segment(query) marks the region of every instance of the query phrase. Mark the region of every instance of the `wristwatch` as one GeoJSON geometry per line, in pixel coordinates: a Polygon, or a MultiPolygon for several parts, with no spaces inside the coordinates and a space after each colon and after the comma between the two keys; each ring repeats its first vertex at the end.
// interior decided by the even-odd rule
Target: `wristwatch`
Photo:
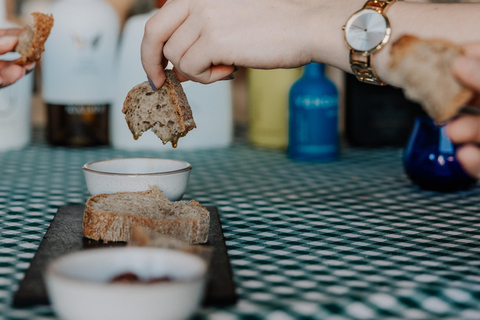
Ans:
{"type": "Polygon", "coordinates": [[[383,48],[390,38],[391,33],[391,29],[389,21],[385,14],[390,5],[399,0],[388,0],[384,1],[372,0],[368,0],[362,9],[354,13],[347,21],[343,28],[345,41],[350,50],[350,62],[351,68],[357,79],[363,82],[379,85],[388,85],[379,79],[372,65],[372,55],[376,52],[383,48]]]}

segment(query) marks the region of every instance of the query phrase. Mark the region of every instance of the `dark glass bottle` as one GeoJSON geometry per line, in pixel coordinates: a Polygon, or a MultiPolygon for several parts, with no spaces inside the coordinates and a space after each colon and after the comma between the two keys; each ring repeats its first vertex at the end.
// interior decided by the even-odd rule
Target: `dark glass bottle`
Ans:
{"type": "Polygon", "coordinates": [[[42,57],[42,95],[47,107],[47,139],[50,144],[77,147],[104,145],[109,144],[109,111],[117,84],[116,75],[116,61],[120,24],[118,14],[109,2],[100,0],[62,0],[53,2],[49,10],[55,18],[55,25],[45,45],[45,51],[42,57]]]}
{"type": "Polygon", "coordinates": [[[403,162],[406,173],[413,183],[424,189],[444,192],[468,189],[476,183],[476,180],[466,174],[458,162],[455,156],[455,152],[457,148],[450,140],[445,133],[445,127],[436,125],[430,117],[424,116],[416,119],[413,130],[404,153],[403,162]]]}
{"type": "Polygon", "coordinates": [[[47,135],[48,142],[53,145],[64,146],[92,146],[107,145],[109,142],[109,114],[110,104],[104,104],[77,105],[73,104],[65,105],[47,104],[47,114],[48,118],[47,135]]]}
{"type": "Polygon", "coordinates": [[[305,66],[303,76],[292,85],[289,96],[289,131],[288,154],[291,158],[302,160],[329,160],[337,158],[339,151],[338,114],[338,91],[336,87],[325,75],[324,65],[317,63],[311,63],[305,66]]]}

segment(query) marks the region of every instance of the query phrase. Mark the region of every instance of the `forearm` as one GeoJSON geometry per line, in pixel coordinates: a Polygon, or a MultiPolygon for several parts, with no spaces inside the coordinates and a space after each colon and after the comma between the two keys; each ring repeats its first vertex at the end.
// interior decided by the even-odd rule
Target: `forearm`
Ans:
{"type": "MultiPolygon", "coordinates": [[[[386,14],[391,23],[392,33],[389,43],[380,51],[375,54],[372,59],[375,68],[380,78],[388,83],[390,79],[388,69],[390,45],[403,34],[410,34],[425,38],[443,38],[458,43],[463,44],[480,40],[480,34],[474,30],[480,30],[480,3],[460,3],[440,4],[400,1],[391,5],[386,14]]],[[[366,0],[350,0],[343,3],[336,1],[328,8],[318,8],[316,13],[313,9],[310,19],[309,34],[312,42],[312,60],[329,64],[346,71],[350,72],[349,57],[349,50],[344,41],[342,27],[350,15],[362,8],[366,0]],[[331,14],[325,15],[324,10],[328,10],[331,14]]]]}
{"type": "MultiPolygon", "coordinates": [[[[173,63],[179,73],[186,78],[203,83],[209,83],[226,78],[234,70],[233,65],[244,67],[269,69],[298,67],[313,61],[329,64],[349,72],[349,50],[344,40],[342,28],[350,16],[364,6],[366,0],[249,0],[235,1],[213,0],[177,0],[168,2],[147,23],[142,44],[142,63],[149,77],[157,87],[164,82],[163,70],[167,60],[173,63]]],[[[458,4],[440,4],[400,1],[391,5],[386,14],[391,23],[392,35],[390,42],[380,51],[373,55],[373,64],[381,80],[387,82],[391,81],[387,68],[391,44],[403,34],[410,34],[425,38],[442,38],[461,43],[480,41],[480,18],[480,3],[458,4]]]]}

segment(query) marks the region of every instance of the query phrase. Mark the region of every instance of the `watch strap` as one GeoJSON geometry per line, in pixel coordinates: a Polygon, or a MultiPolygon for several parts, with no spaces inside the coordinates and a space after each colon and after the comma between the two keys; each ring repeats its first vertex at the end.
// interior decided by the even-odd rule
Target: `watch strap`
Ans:
{"type": "MultiPolygon", "coordinates": [[[[372,64],[371,54],[366,55],[358,53],[352,49],[350,51],[350,63],[352,71],[358,80],[362,82],[383,86],[387,85],[387,83],[381,81],[376,73],[374,68],[372,64]]],[[[368,9],[375,10],[383,15],[386,11],[390,5],[397,1],[402,1],[400,0],[387,0],[383,1],[373,0],[368,0],[362,9],[368,9]]]]}
{"type": "Polygon", "coordinates": [[[363,8],[364,9],[372,9],[377,11],[382,14],[383,14],[387,7],[394,2],[398,1],[396,0],[386,0],[382,1],[374,0],[370,0],[368,1],[367,1],[363,8]]]}
{"type": "Polygon", "coordinates": [[[363,55],[356,53],[352,50],[350,52],[350,65],[353,72],[357,79],[362,82],[383,86],[387,85],[387,83],[382,82],[377,75],[372,65],[371,60],[371,55],[363,55]]]}

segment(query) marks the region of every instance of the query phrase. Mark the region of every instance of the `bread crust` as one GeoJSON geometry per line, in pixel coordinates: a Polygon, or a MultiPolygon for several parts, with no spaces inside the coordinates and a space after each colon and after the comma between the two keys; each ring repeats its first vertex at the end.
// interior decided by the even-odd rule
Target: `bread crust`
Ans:
{"type": "MultiPolygon", "coordinates": [[[[95,240],[102,240],[105,242],[129,241],[134,226],[139,226],[160,234],[185,241],[191,244],[205,243],[208,239],[210,216],[208,210],[194,200],[181,203],[188,208],[195,211],[195,217],[183,217],[177,210],[178,218],[160,219],[155,219],[139,216],[135,214],[135,206],[131,207],[132,214],[120,214],[103,210],[95,209],[95,204],[104,201],[109,201],[110,194],[102,194],[91,197],[87,201],[83,219],[83,235],[88,238],[95,240]]],[[[163,204],[166,206],[173,203],[161,195],[161,190],[152,190],[130,193],[129,192],[117,193],[114,195],[141,194],[153,197],[159,197],[158,191],[160,194],[159,206],[163,204]]],[[[176,209],[181,211],[181,206],[176,209]]]]}
{"type": "Polygon", "coordinates": [[[15,50],[23,56],[15,61],[16,63],[23,66],[41,60],[41,54],[45,51],[44,45],[48,37],[53,26],[54,20],[52,15],[48,15],[37,12],[31,13],[34,18],[34,25],[25,27],[27,30],[19,37],[19,41],[16,47],[15,50]]]}
{"type": "Polygon", "coordinates": [[[454,117],[473,97],[474,91],[464,86],[454,77],[452,70],[452,66],[454,59],[464,54],[462,47],[452,42],[441,39],[422,39],[409,35],[403,35],[391,46],[389,69],[393,84],[402,88],[407,98],[421,104],[425,111],[438,123],[443,123],[454,117]]]}
{"type": "Polygon", "coordinates": [[[196,127],[192,111],[180,82],[175,73],[171,70],[165,70],[166,79],[162,87],[156,91],[151,88],[150,84],[146,81],[136,86],[129,91],[123,105],[122,111],[125,115],[127,124],[135,139],[138,139],[146,130],[151,130],[161,139],[163,143],[171,142],[175,148],[179,138],[185,136],[188,132],[196,127]]]}

